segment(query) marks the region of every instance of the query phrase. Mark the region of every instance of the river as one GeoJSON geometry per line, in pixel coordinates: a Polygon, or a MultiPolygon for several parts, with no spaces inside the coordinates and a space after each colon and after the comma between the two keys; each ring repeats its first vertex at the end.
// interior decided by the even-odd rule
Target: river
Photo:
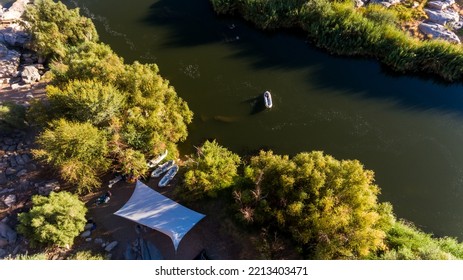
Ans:
{"type": "Polygon", "coordinates": [[[461,84],[450,85],[418,77],[392,75],[375,61],[331,56],[313,47],[300,36],[280,32],[264,33],[238,19],[216,17],[207,0],[140,0],[136,1],[108,0],[73,0],[65,2],[72,7],[79,6],[83,14],[94,20],[102,41],[108,44],[129,63],[136,60],[146,63],[158,63],[163,76],[171,81],[180,96],[186,100],[196,116],[190,128],[188,140],[180,146],[185,154],[206,139],[217,139],[219,143],[238,153],[243,154],[269,148],[277,153],[293,155],[301,151],[322,150],[339,159],[359,159],[367,169],[375,170],[377,184],[383,189],[379,200],[391,202],[398,217],[410,220],[427,232],[440,236],[455,236],[463,240],[463,88],[461,84]],[[266,90],[272,91],[274,106],[271,110],[262,110],[260,95],[266,90]]]}

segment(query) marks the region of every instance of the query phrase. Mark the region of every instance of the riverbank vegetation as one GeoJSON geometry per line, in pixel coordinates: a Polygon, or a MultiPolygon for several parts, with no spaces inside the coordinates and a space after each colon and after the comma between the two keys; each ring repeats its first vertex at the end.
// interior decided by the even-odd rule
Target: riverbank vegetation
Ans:
{"type": "Polygon", "coordinates": [[[256,24],[259,28],[267,30],[282,28],[298,28],[304,30],[312,42],[317,46],[327,50],[333,54],[372,57],[387,65],[395,71],[403,73],[424,73],[436,75],[448,81],[460,81],[463,77],[463,47],[441,40],[423,41],[411,36],[400,29],[400,21],[417,16],[412,14],[406,15],[406,10],[387,9],[378,5],[369,5],[365,8],[358,9],[354,8],[354,3],[350,0],[333,1],[329,0],[270,0],[266,1],[256,0],[210,0],[217,14],[225,14],[240,15],[246,20],[256,24]]]}
{"type": "Polygon", "coordinates": [[[116,55],[109,46],[98,42],[98,35],[94,26],[90,19],[81,16],[78,9],[69,10],[60,2],[56,3],[51,0],[40,0],[28,8],[24,16],[27,29],[32,35],[32,48],[46,60],[51,70],[46,102],[37,102],[33,104],[28,116],[32,123],[46,129],[36,138],[40,148],[35,151],[36,156],[54,167],[65,181],[77,187],[78,194],[88,192],[100,186],[99,176],[107,171],[120,172],[134,179],[144,176],[147,172],[146,159],[160,154],[167,148],[173,158],[178,155],[176,143],[185,139],[187,135],[187,126],[192,120],[193,115],[188,106],[177,94],[169,82],[161,77],[157,65],[140,63],[124,64],[123,59],[116,55]]]}
{"type": "MultiPolygon", "coordinates": [[[[270,151],[263,151],[245,160],[227,150],[214,141],[214,157],[208,157],[208,164],[188,164],[186,174],[218,174],[222,168],[210,168],[223,164],[223,158],[236,158],[229,166],[235,166],[239,161],[244,165],[230,168],[239,172],[229,172],[233,177],[232,181],[227,181],[226,188],[217,189],[215,195],[219,195],[222,209],[231,209],[237,222],[254,234],[266,233],[257,246],[263,257],[281,255],[281,251],[289,250],[298,252],[299,257],[314,259],[463,259],[463,244],[452,238],[433,238],[431,234],[423,233],[410,223],[396,219],[390,203],[378,202],[379,188],[374,182],[374,172],[365,169],[361,163],[355,160],[338,160],[321,152],[299,153],[293,157],[278,155],[270,151]]],[[[188,195],[188,200],[200,200],[210,204],[211,198],[206,196],[190,195],[192,189],[196,191],[207,191],[202,180],[191,180],[189,176],[184,176],[184,186],[177,187],[183,196],[188,195]]],[[[198,155],[192,157],[202,157],[203,147],[212,144],[207,141],[204,146],[198,148],[198,155]]],[[[228,176],[216,176],[217,181],[228,176]]],[[[211,188],[215,185],[207,183],[211,188]]]]}

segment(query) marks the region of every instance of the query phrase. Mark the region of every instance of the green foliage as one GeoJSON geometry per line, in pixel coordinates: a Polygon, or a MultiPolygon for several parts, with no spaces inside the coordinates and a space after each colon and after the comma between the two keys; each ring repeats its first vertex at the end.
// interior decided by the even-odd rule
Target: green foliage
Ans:
{"type": "Polygon", "coordinates": [[[376,23],[381,24],[392,25],[392,26],[397,24],[398,20],[397,13],[393,12],[394,11],[389,10],[383,6],[378,4],[371,4],[367,5],[364,11],[364,15],[367,19],[371,20],[376,23]]]}
{"type": "Polygon", "coordinates": [[[443,238],[433,238],[431,234],[427,234],[419,230],[413,226],[400,221],[396,221],[387,233],[386,241],[388,249],[378,256],[381,259],[406,260],[438,260],[463,259],[463,244],[458,243],[456,239],[447,237],[443,238]]]}
{"type": "Polygon", "coordinates": [[[83,122],[89,122],[97,126],[102,126],[107,125],[112,118],[120,114],[120,111],[124,103],[124,96],[113,86],[109,84],[104,84],[98,81],[92,80],[84,81],[78,80],[74,80],[61,87],[51,86],[47,86],[47,95],[50,105],[50,111],[60,117],[67,117],[65,119],[83,122]]]}
{"type": "Polygon", "coordinates": [[[17,228],[18,232],[26,236],[30,241],[32,246],[36,246],[40,244],[45,245],[55,245],[60,247],[73,246],[74,238],[80,234],[83,230],[86,222],[85,215],[87,211],[83,202],[78,199],[78,197],[67,192],[62,192],[56,193],[52,192],[49,197],[41,196],[36,195],[32,197],[32,208],[29,212],[19,213],[18,218],[20,223],[17,228]]]}
{"type": "Polygon", "coordinates": [[[15,128],[22,129],[26,127],[25,118],[25,108],[12,102],[4,102],[0,104],[0,130],[7,131],[11,130],[15,128]]]}
{"type": "Polygon", "coordinates": [[[364,258],[372,252],[384,247],[385,229],[389,228],[392,217],[390,206],[377,203],[378,187],[373,184],[373,171],[364,170],[359,161],[339,161],[320,152],[301,153],[290,159],[286,156],[275,155],[271,152],[262,152],[257,156],[252,158],[249,168],[246,172],[254,184],[235,192],[235,198],[243,219],[249,222],[260,224],[271,224],[288,233],[309,252],[310,256],[317,259],[351,259],[364,258]]]}
{"type": "Polygon", "coordinates": [[[187,135],[187,125],[191,123],[193,114],[189,109],[187,103],[177,96],[174,88],[170,86],[168,81],[164,79],[160,76],[158,67],[154,64],[141,64],[137,62],[126,66],[126,70],[120,78],[118,82],[118,88],[123,91],[128,93],[127,98],[127,110],[123,120],[121,134],[128,145],[149,155],[161,154],[169,143],[174,143],[185,140],[187,135]]]}
{"type": "Polygon", "coordinates": [[[36,0],[33,5],[28,6],[24,14],[24,19],[27,23],[25,26],[27,31],[32,35],[32,48],[44,57],[48,58],[52,57],[63,58],[67,53],[68,46],[75,46],[88,41],[98,41],[98,36],[96,30],[91,20],[80,15],[79,9],[68,10],[66,6],[60,2],[56,3],[52,0],[36,0]]]}
{"type": "Polygon", "coordinates": [[[5,258],[5,260],[48,260],[47,254],[41,253],[30,255],[27,254],[27,253],[22,255],[17,255],[13,257],[11,256],[5,258]]]}
{"type": "Polygon", "coordinates": [[[79,193],[87,192],[99,186],[98,174],[103,171],[107,170],[109,163],[106,157],[108,153],[108,146],[105,134],[89,123],[76,123],[62,119],[52,122],[52,127],[46,130],[38,136],[37,141],[41,148],[33,151],[35,156],[59,170],[62,178],[72,184],[77,185],[79,193]]]}
{"type": "Polygon", "coordinates": [[[237,169],[240,162],[240,157],[220,145],[215,140],[211,142],[207,141],[198,149],[197,155],[192,157],[192,161],[187,166],[188,171],[185,173],[184,180],[184,184],[188,194],[189,200],[193,199],[200,198],[206,195],[214,197],[221,190],[229,187],[233,184],[234,180],[237,175],[237,169]]]}
{"type": "Polygon", "coordinates": [[[51,68],[53,75],[52,83],[56,85],[62,85],[67,83],[71,80],[97,80],[106,84],[107,83],[114,84],[118,78],[124,71],[124,66],[123,59],[115,54],[109,46],[101,43],[90,42],[86,42],[81,44],[69,46],[69,49],[67,55],[59,60],[52,61],[51,68]]]}
{"type": "Polygon", "coordinates": [[[118,172],[122,172],[122,174],[127,174],[131,176],[136,179],[145,175],[148,170],[148,166],[147,166],[145,157],[141,152],[128,148],[121,150],[119,154],[117,154],[117,159],[118,165],[116,168],[118,172]]]}
{"type": "Polygon", "coordinates": [[[85,251],[79,251],[67,258],[69,260],[102,260],[106,259],[102,255],[97,253],[93,253],[92,251],[87,250],[85,251]]]}

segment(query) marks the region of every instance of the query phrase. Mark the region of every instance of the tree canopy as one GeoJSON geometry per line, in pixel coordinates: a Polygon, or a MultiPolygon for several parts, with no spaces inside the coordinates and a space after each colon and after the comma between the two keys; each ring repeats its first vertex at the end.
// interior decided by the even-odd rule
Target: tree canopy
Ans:
{"type": "Polygon", "coordinates": [[[31,242],[32,246],[43,245],[56,245],[61,247],[72,246],[75,238],[83,230],[86,223],[85,215],[87,211],[83,202],[80,201],[77,196],[71,194],[63,191],[58,193],[52,192],[49,197],[41,196],[37,195],[32,197],[32,207],[30,211],[18,214],[18,219],[20,223],[17,228],[18,232],[25,235],[31,242]]]}
{"type": "Polygon", "coordinates": [[[318,259],[353,259],[365,257],[384,246],[385,231],[393,220],[391,208],[388,204],[381,204],[377,202],[378,188],[374,183],[373,172],[365,169],[358,161],[339,161],[321,152],[301,153],[292,158],[262,151],[259,155],[252,158],[250,164],[246,169],[246,176],[252,184],[235,192],[235,198],[245,221],[261,224],[272,224],[282,230],[290,233],[294,240],[301,244],[311,257],[318,259]]]}
{"type": "Polygon", "coordinates": [[[59,86],[67,83],[71,80],[97,80],[103,83],[115,84],[125,71],[123,59],[113,52],[113,50],[107,44],[92,42],[84,42],[80,44],[68,46],[68,51],[66,56],[53,60],[50,66],[53,74],[53,78],[52,83],[59,86]]]}
{"type": "Polygon", "coordinates": [[[107,158],[108,152],[108,146],[105,134],[89,123],[84,123],[72,122],[62,119],[52,122],[52,127],[47,129],[38,136],[36,141],[40,145],[40,149],[34,150],[34,155],[58,169],[62,178],[71,183],[77,185],[77,192],[82,193],[87,192],[99,186],[99,182],[98,175],[109,167],[109,162],[107,158]]]}
{"type": "Polygon", "coordinates": [[[84,122],[89,122],[97,126],[107,126],[112,118],[120,115],[124,102],[125,98],[121,92],[111,84],[104,84],[99,81],[93,80],[72,80],[61,87],[51,86],[47,86],[47,95],[50,106],[51,113],[61,117],[65,117],[70,120],[84,122]]]}
{"type": "Polygon", "coordinates": [[[240,161],[240,157],[227,149],[221,146],[215,140],[211,142],[207,140],[197,151],[197,155],[192,157],[192,161],[187,166],[188,171],[185,173],[184,180],[185,187],[189,191],[188,196],[191,199],[201,197],[205,195],[212,196],[216,196],[218,191],[231,186],[238,174],[237,172],[240,161]]]}
{"type": "Polygon", "coordinates": [[[90,19],[80,15],[78,8],[69,10],[63,3],[59,2],[56,3],[52,0],[36,0],[33,5],[28,6],[23,16],[26,23],[25,25],[26,29],[32,36],[32,48],[45,58],[57,57],[65,57],[69,46],[75,46],[87,41],[97,42],[98,36],[95,27],[90,19]]]}

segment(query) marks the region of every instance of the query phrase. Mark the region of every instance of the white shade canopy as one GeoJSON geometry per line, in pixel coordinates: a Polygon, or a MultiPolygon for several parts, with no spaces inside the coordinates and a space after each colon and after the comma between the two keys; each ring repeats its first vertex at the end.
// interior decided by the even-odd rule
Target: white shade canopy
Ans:
{"type": "Polygon", "coordinates": [[[206,216],[196,212],[185,207],[155,191],[141,182],[137,181],[135,189],[131,197],[123,207],[116,212],[114,214],[125,218],[159,231],[169,236],[172,240],[176,251],[181,240],[193,226],[206,216]]]}

